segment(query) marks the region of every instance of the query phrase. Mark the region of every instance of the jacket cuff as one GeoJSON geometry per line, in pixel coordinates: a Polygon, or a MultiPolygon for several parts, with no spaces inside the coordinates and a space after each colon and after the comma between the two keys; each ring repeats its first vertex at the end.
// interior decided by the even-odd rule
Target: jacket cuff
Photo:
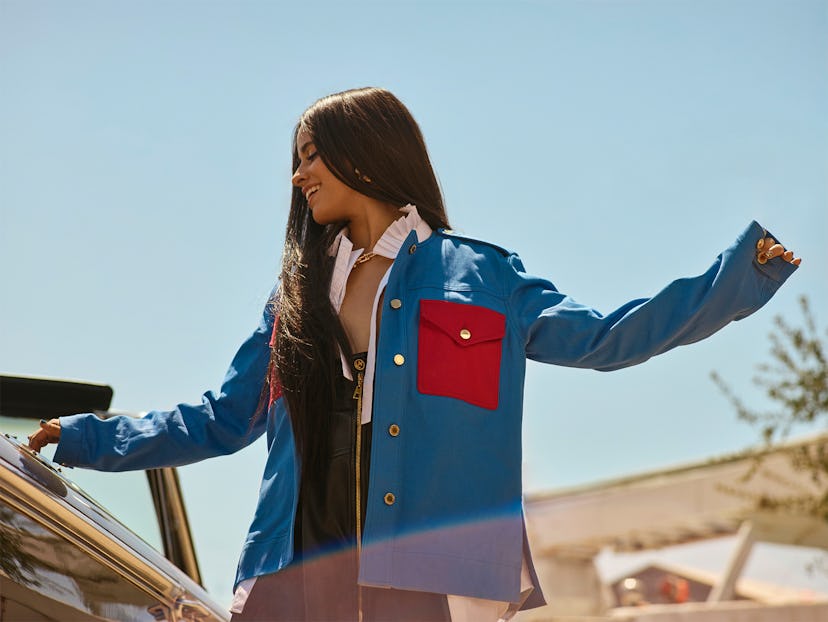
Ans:
{"type": "Polygon", "coordinates": [[[83,463],[82,456],[83,449],[85,448],[83,419],[96,415],[91,414],[79,414],[59,417],[61,430],[60,437],[53,459],[53,461],[59,464],[69,466],[76,466],[83,463]]]}

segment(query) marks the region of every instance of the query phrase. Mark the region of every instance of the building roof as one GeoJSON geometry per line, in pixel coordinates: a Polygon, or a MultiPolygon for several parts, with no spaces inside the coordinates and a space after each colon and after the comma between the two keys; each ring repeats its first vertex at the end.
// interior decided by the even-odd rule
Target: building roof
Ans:
{"type": "Polygon", "coordinates": [[[566,489],[528,495],[525,501],[528,529],[533,549],[542,552],[592,555],[603,547],[610,547],[618,551],[631,551],[656,548],[734,533],[745,519],[752,520],[756,540],[781,544],[798,545],[828,549],[828,522],[808,515],[758,510],[757,500],[762,497],[801,494],[826,495],[828,484],[814,482],[809,473],[792,468],[789,451],[793,449],[828,444],[827,433],[812,436],[759,452],[751,451],[566,489]]]}

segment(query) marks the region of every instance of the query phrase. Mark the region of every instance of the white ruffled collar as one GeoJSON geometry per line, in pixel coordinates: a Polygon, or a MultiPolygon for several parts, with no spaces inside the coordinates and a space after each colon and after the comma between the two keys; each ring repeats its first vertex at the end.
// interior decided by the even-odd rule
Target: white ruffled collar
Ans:
{"type": "MultiPolygon", "coordinates": [[[[405,215],[396,220],[389,226],[375,245],[372,252],[388,258],[394,259],[398,253],[401,246],[412,230],[417,230],[418,243],[431,236],[432,230],[428,224],[420,217],[416,207],[412,203],[398,209],[405,215]]],[[[333,242],[329,252],[331,256],[338,255],[344,250],[342,245],[344,241],[348,253],[355,252],[362,252],[366,249],[353,249],[353,245],[348,237],[349,231],[348,227],[343,227],[333,242]]]]}
{"type": "MultiPolygon", "coordinates": [[[[401,247],[412,230],[416,231],[418,242],[422,242],[432,234],[432,229],[419,215],[416,206],[409,204],[399,209],[405,215],[394,221],[385,231],[372,250],[378,255],[391,259],[395,259],[401,247]]],[[[338,313],[344,296],[347,279],[356,261],[365,249],[354,249],[353,244],[348,237],[348,228],[344,227],[339,233],[332,244],[329,253],[336,258],[331,282],[330,301],[338,313]]]]}
{"type": "Polygon", "coordinates": [[[394,221],[388,228],[374,246],[373,251],[378,255],[393,259],[397,256],[398,252],[412,230],[416,230],[419,243],[431,236],[432,230],[428,224],[421,219],[415,206],[409,204],[399,209],[405,216],[394,221]]]}

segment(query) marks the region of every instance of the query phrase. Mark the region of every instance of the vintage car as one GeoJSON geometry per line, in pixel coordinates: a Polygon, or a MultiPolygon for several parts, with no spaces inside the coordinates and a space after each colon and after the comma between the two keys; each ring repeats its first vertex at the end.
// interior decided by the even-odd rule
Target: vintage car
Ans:
{"type": "Polygon", "coordinates": [[[82,471],[62,467],[28,448],[25,435],[36,429],[38,421],[75,412],[95,412],[106,418],[113,390],[105,385],[0,375],[0,567],[0,622],[165,621],[220,621],[230,619],[227,609],[213,601],[200,584],[200,575],[176,469],[152,469],[117,492],[120,497],[152,499],[142,504],[158,518],[155,548],[120,521],[72,480],[82,471]],[[131,489],[136,482],[145,489],[143,493],[131,489]]]}

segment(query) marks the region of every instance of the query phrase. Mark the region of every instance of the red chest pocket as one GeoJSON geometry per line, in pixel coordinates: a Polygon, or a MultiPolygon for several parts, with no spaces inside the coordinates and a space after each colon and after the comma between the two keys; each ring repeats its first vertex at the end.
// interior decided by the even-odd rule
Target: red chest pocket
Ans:
{"type": "Polygon", "coordinates": [[[505,332],[505,316],[497,311],[480,306],[436,300],[421,300],[418,343],[418,390],[422,393],[456,398],[487,409],[496,409],[498,404],[500,366],[502,350],[502,342],[505,332]]]}

